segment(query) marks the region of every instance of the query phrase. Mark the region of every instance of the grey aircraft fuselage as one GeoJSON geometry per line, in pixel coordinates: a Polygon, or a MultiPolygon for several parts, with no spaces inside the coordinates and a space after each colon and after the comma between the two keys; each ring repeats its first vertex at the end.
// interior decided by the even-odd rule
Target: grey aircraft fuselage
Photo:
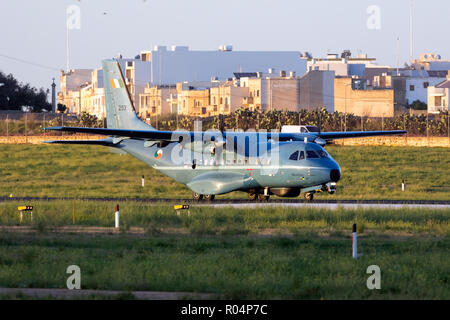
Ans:
{"type": "Polygon", "coordinates": [[[189,159],[180,164],[174,164],[172,157],[173,152],[181,152],[182,147],[180,143],[171,143],[161,148],[156,143],[146,148],[144,141],[134,140],[125,140],[115,146],[175,180],[188,186],[195,192],[202,194],[222,194],[237,190],[246,190],[266,188],[304,188],[324,185],[339,180],[341,170],[337,162],[320,146],[314,143],[307,143],[298,141],[290,142],[281,142],[275,147],[257,157],[241,157],[230,160],[225,157],[225,149],[221,157],[209,152],[196,152],[189,150],[190,155],[189,159]],[[198,159],[194,167],[190,159],[198,159]],[[307,150],[312,154],[313,158],[308,157],[307,150]],[[297,153],[297,157],[291,157],[297,153]],[[224,177],[229,179],[224,181],[224,177]]]}

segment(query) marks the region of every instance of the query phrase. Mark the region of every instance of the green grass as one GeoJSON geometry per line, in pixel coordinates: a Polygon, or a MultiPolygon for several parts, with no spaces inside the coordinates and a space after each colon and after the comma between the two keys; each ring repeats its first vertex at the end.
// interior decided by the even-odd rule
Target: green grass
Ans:
{"type": "MultiPolygon", "coordinates": [[[[125,228],[134,227],[143,227],[155,232],[162,228],[174,228],[183,229],[193,234],[222,234],[229,235],[258,233],[266,229],[280,230],[286,233],[295,234],[308,231],[331,233],[337,231],[347,231],[356,222],[362,232],[367,234],[371,231],[389,232],[423,233],[436,236],[450,236],[450,209],[444,209],[403,208],[397,209],[357,209],[353,210],[341,208],[335,210],[287,207],[275,207],[239,209],[216,207],[212,211],[211,207],[191,205],[188,216],[187,212],[177,215],[171,205],[155,205],[144,203],[129,201],[120,203],[120,216],[121,223],[125,228]]],[[[34,206],[33,217],[33,224],[28,216],[24,216],[23,225],[31,225],[36,229],[55,228],[72,224],[75,217],[75,225],[82,226],[95,226],[110,227],[114,225],[114,202],[79,201],[61,201],[31,201],[26,204],[34,206]]],[[[24,202],[8,201],[0,203],[0,225],[9,226],[19,225],[19,218],[17,207],[24,202]]]]}
{"type": "Polygon", "coordinates": [[[0,286],[11,287],[31,287],[64,288],[68,276],[65,272],[68,265],[76,264],[81,267],[81,288],[93,289],[175,291],[212,293],[219,298],[248,299],[450,299],[449,275],[450,259],[448,253],[449,239],[397,241],[389,240],[367,241],[359,240],[359,249],[364,255],[355,261],[351,257],[351,239],[320,239],[316,236],[288,238],[284,237],[262,238],[222,237],[188,237],[179,236],[161,237],[101,236],[91,237],[71,235],[66,236],[2,234],[0,238],[0,286]],[[381,290],[368,290],[366,286],[367,277],[366,268],[374,264],[381,268],[381,290]]]}
{"type": "MultiPolygon", "coordinates": [[[[12,194],[17,197],[29,196],[44,197],[121,197],[144,198],[191,198],[191,191],[185,186],[178,183],[130,156],[112,154],[107,148],[90,146],[32,145],[5,145],[0,145],[0,196],[8,196],[12,194]],[[146,188],[141,188],[141,177],[144,173],[146,177],[146,188]]],[[[404,147],[366,147],[330,146],[326,148],[340,164],[342,169],[342,179],[338,184],[338,192],[334,195],[318,195],[317,198],[332,199],[403,199],[446,200],[450,199],[450,148],[404,147]],[[401,179],[406,179],[406,192],[401,191],[401,179]]],[[[236,192],[218,197],[225,198],[247,197],[243,192],[236,192]]]]}

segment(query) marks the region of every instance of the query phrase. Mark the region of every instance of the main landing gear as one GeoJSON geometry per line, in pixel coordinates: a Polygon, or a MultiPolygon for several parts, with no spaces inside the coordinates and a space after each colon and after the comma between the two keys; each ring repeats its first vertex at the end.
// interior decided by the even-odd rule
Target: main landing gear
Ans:
{"type": "Polygon", "coordinates": [[[304,197],[305,201],[309,201],[308,202],[313,200],[314,198],[314,192],[306,192],[308,193],[304,193],[304,197]]]}
{"type": "Polygon", "coordinates": [[[258,200],[262,202],[266,202],[269,201],[270,196],[269,195],[259,194],[253,192],[249,192],[248,195],[249,200],[252,201],[258,200]]]}
{"type": "Polygon", "coordinates": [[[203,194],[195,193],[194,191],[193,196],[193,200],[198,201],[204,200],[205,201],[213,201],[215,197],[215,195],[207,194],[203,194]]]}

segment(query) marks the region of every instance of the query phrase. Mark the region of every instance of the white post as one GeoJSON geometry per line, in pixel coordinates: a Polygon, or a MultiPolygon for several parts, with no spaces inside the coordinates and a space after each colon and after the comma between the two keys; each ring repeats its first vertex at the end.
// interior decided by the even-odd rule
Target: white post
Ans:
{"type": "Polygon", "coordinates": [[[143,174],[142,176],[142,187],[146,186],[145,185],[145,178],[143,174]]]}
{"type": "Polygon", "coordinates": [[[356,224],[353,224],[353,228],[352,243],[352,255],[353,259],[357,259],[357,239],[356,224]]]}
{"type": "Polygon", "coordinates": [[[115,208],[115,228],[119,228],[119,205],[117,204],[115,208]]]}
{"type": "Polygon", "coordinates": [[[402,181],[402,191],[405,191],[405,182],[403,178],[402,181]]]}

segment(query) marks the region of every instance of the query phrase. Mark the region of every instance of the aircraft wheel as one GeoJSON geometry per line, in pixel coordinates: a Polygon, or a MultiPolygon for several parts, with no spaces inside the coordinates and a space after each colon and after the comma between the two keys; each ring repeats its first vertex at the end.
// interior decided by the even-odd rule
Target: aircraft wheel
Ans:
{"type": "Polygon", "coordinates": [[[304,194],[304,199],[307,201],[312,201],[314,197],[314,193],[310,192],[308,192],[304,194]]]}
{"type": "Polygon", "coordinates": [[[267,195],[267,196],[263,194],[258,194],[258,199],[261,201],[265,201],[263,202],[269,201],[270,196],[267,195]]]}
{"type": "Polygon", "coordinates": [[[209,195],[203,195],[203,200],[208,201],[213,201],[215,197],[215,195],[207,194],[209,195]]]}
{"type": "Polygon", "coordinates": [[[250,201],[255,201],[257,198],[257,194],[255,193],[250,193],[252,192],[248,193],[248,197],[250,201]]]}
{"type": "Polygon", "coordinates": [[[203,199],[203,195],[201,194],[195,193],[195,191],[193,194],[193,198],[195,201],[199,201],[203,199]]]}

